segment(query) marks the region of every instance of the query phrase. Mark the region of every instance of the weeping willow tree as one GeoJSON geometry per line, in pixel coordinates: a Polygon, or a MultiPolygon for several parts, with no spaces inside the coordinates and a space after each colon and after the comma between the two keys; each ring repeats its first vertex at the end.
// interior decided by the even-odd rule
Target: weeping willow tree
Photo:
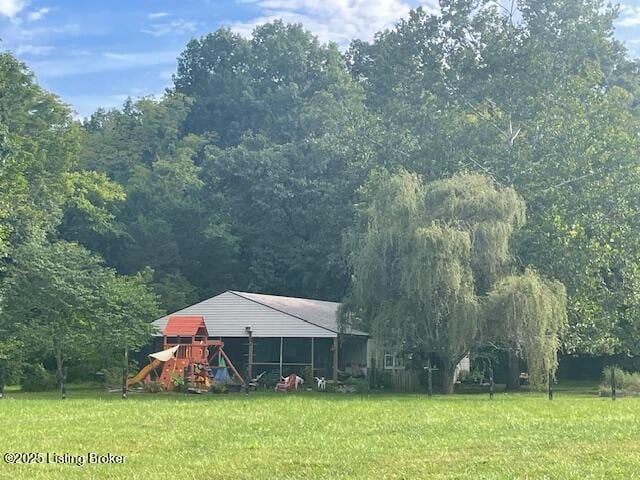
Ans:
{"type": "Polygon", "coordinates": [[[512,259],[509,249],[509,242],[513,232],[525,224],[525,203],[513,188],[496,188],[495,183],[483,175],[473,174],[458,174],[451,178],[437,181],[427,184],[425,200],[428,217],[469,232],[471,237],[472,253],[471,263],[474,276],[475,290],[478,295],[485,295],[495,282],[511,271],[512,259]]]}
{"type": "Polygon", "coordinates": [[[379,345],[396,352],[419,351],[438,355],[443,371],[443,386],[446,393],[452,391],[454,370],[459,361],[484,339],[482,326],[488,324],[488,310],[479,315],[478,304],[495,283],[510,273],[513,262],[509,250],[509,240],[514,230],[521,227],[525,220],[525,204],[513,188],[499,188],[489,179],[481,175],[463,174],[424,185],[417,175],[401,170],[395,176],[383,171],[373,173],[361,192],[365,201],[359,207],[356,225],[350,234],[350,260],[353,276],[350,294],[344,303],[343,319],[362,328],[368,328],[379,345]]]}
{"type": "Polygon", "coordinates": [[[530,384],[539,387],[546,385],[549,373],[555,374],[558,365],[557,354],[560,344],[560,337],[567,323],[566,302],[566,290],[560,282],[542,279],[536,272],[529,269],[523,275],[511,275],[501,280],[488,295],[483,308],[486,320],[486,336],[511,351],[518,351],[527,364],[530,384]]]}
{"type": "Polygon", "coordinates": [[[392,351],[428,351],[438,355],[442,365],[445,391],[452,392],[454,367],[468,352],[477,334],[477,312],[471,261],[471,237],[467,231],[449,227],[444,223],[429,219],[425,207],[425,188],[417,175],[402,171],[396,175],[390,176],[383,172],[375,173],[363,190],[368,200],[359,217],[360,221],[351,238],[352,252],[353,281],[351,295],[345,304],[352,314],[355,310],[380,345],[392,351]]]}

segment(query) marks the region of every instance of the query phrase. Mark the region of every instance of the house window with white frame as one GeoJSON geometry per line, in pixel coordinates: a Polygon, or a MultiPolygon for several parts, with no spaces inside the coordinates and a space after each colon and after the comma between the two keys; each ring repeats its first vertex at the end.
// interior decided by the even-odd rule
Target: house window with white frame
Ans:
{"type": "Polygon", "coordinates": [[[404,357],[399,354],[385,353],[384,358],[384,369],[391,370],[397,370],[404,369],[404,357]]]}

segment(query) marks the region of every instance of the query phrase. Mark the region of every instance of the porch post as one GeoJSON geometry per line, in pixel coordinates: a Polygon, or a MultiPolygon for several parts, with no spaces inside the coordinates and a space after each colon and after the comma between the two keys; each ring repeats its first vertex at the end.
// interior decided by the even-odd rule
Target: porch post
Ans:
{"type": "Polygon", "coordinates": [[[314,371],[314,337],[311,337],[311,368],[312,376],[315,376],[314,371]]]}
{"type": "Polygon", "coordinates": [[[337,334],[335,338],[334,336],[333,345],[333,380],[337,382],[338,376],[338,338],[337,334]]]}
{"type": "Polygon", "coordinates": [[[280,377],[284,376],[283,375],[283,337],[280,337],[280,354],[279,363],[280,377]]]}
{"type": "Polygon", "coordinates": [[[252,366],[253,362],[253,337],[252,332],[250,329],[248,332],[248,376],[247,381],[251,381],[253,378],[252,366]]]}

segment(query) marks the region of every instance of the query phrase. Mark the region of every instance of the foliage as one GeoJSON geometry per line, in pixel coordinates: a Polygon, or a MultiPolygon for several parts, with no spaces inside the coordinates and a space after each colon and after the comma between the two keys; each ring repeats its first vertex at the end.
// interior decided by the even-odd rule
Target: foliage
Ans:
{"type": "Polygon", "coordinates": [[[608,366],[603,369],[600,388],[606,393],[611,392],[611,377],[612,369],[614,369],[614,373],[616,388],[617,391],[636,395],[640,394],[640,372],[628,372],[616,366],[608,366]]]}
{"type": "Polygon", "coordinates": [[[368,379],[362,378],[355,378],[351,377],[345,380],[344,385],[350,387],[354,393],[363,393],[368,392],[370,387],[368,379]]]}
{"type": "Polygon", "coordinates": [[[124,350],[135,351],[148,343],[151,330],[150,320],[160,317],[163,311],[157,307],[157,298],[148,288],[151,278],[152,272],[144,272],[129,276],[116,275],[112,272],[108,271],[104,282],[100,285],[97,298],[92,311],[91,340],[91,353],[97,353],[101,365],[110,365],[117,358],[121,358],[124,350]]]}
{"type": "Polygon", "coordinates": [[[219,291],[229,287],[225,271],[235,262],[236,241],[230,233],[226,208],[219,194],[203,182],[200,163],[206,141],[195,135],[181,135],[181,127],[192,102],[179,94],[165,96],[161,101],[143,99],[137,102],[127,102],[121,111],[97,112],[83,124],[84,132],[80,160],[83,168],[97,170],[122,184],[127,200],[112,211],[116,218],[116,226],[110,231],[97,231],[87,228],[85,223],[63,225],[63,235],[81,242],[104,256],[106,262],[122,273],[131,275],[150,267],[154,273],[150,285],[160,296],[161,305],[170,312],[199,300],[202,291],[219,291]],[[217,270],[217,275],[205,274],[217,270]]]}
{"type": "Polygon", "coordinates": [[[564,286],[556,281],[548,281],[541,278],[533,270],[527,270],[524,274],[505,277],[489,292],[485,306],[486,336],[498,344],[520,351],[527,364],[529,373],[529,383],[535,386],[545,386],[548,381],[548,374],[556,371],[558,364],[557,355],[560,345],[560,338],[567,324],[566,307],[566,292],[564,286]]]}
{"type": "Polygon", "coordinates": [[[485,376],[483,370],[474,368],[470,371],[463,371],[459,373],[458,380],[463,384],[479,384],[483,382],[485,376]]]}
{"type": "Polygon", "coordinates": [[[56,359],[58,376],[62,376],[63,364],[67,357],[79,357],[83,346],[90,342],[90,324],[86,321],[93,314],[92,309],[96,302],[99,288],[105,277],[106,271],[97,257],[78,245],[66,242],[58,242],[51,245],[27,244],[14,252],[14,266],[9,277],[10,287],[7,293],[3,315],[12,329],[25,344],[29,358],[48,354],[56,359]]]}
{"type": "Polygon", "coordinates": [[[39,87],[25,66],[10,54],[5,52],[0,55],[0,122],[0,259],[10,255],[13,247],[27,241],[40,240],[57,225],[70,192],[65,176],[73,168],[78,148],[78,129],[73,123],[68,107],[59,102],[55,96],[39,87]]]}
{"type": "Polygon", "coordinates": [[[461,175],[424,185],[417,175],[401,170],[394,175],[376,171],[362,191],[363,201],[350,244],[353,277],[352,292],[343,314],[344,320],[360,319],[378,341],[395,351],[407,351],[419,354],[432,353],[437,355],[442,365],[445,391],[451,392],[454,369],[459,362],[481,339],[482,329],[479,321],[478,298],[510,267],[511,259],[508,247],[511,233],[524,222],[524,203],[513,189],[496,187],[490,180],[479,175],[461,175]]]}
{"type": "Polygon", "coordinates": [[[154,297],[147,291],[142,278],[117,276],[114,271],[104,266],[101,259],[79,245],[69,242],[59,241],[52,244],[27,244],[14,251],[14,262],[7,280],[7,291],[3,313],[4,327],[12,332],[24,345],[27,359],[41,359],[46,355],[51,355],[56,361],[58,376],[61,376],[64,362],[99,355],[103,366],[108,366],[115,350],[123,351],[127,345],[134,348],[146,343],[149,331],[148,322],[159,314],[154,297]]]}
{"type": "Polygon", "coordinates": [[[110,367],[108,368],[103,368],[101,371],[103,377],[104,383],[106,388],[110,389],[121,388],[123,383],[123,367],[110,367]]]}
{"type": "Polygon", "coordinates": [[[332,44],[323,45],[300,25],[287,25],[277,20],[257,27],[248,40],[227,29],[221,29],[202,38],[191,40],[178,59],[178,68],[175,78],[175,91],[194,100],[185,123],[187,131],[197,134],[215,132],[218,146],[238,145],[247,132],[261,132],[279,144],[289,143],[305,136],[322,126],[322,121],[332,121],[326,116],[320,116],[313,112],[321,103],[330,104],[347,100],[352,94],[350,78],[337,46],[332,44]]]}
{"type": "Polygon", "coordinates": [[[364,108],[362,90],[353,81],[336,46],[324,45],[301,27],[276,21],[257,28],[248,40],[224,28],[189,43],[179,59],[174,91],[159,100],[128,101],[121,110],[99,111],[85,123],[80,161],[83,168],[103,172],[123,185],[127,198],[124,205],[113,208],[118,228],[111,232],[99,232],[75,226],[64,233],[103,255],[108,264],[127,275],[151,266],[154,272],[153,286],[166,310],[172,311],[229,288],[339,300],[343,296],[348,280],[340,245],[343,232],[350,224],[354,192],[366,177],[373,147],[363,133],[371,129],[371,121],[364,108]]]}
{"type": "Polygon", "coordinates": [[[0,314],[1,341],[24,343],[25,352],[40,359],[49,349],[49,331],[29,337],[9,313],[17,304],[44,325],[46,300],[65,290],[73,298],[64,260],[52,265],[29,305],[28,296],[18,303],[12,289],[29,284],[17,271],[17,265],[37,264],[38,249],[54,250],[60,241],[79,245],[105,260],[95,271],[108,267],[103,280],[85,285],[75,298],[79,311],[54,314],[69,324],[68,332],[79,332],[65,347],[70,357],[107,365],[123,343],[135,349],[147,332],[144,322],[158,316],[151,290],[162,308],[172,311],[229,288],[332,300],[361,304],[371,297],[374,313],[379,327],[392,328],[395,341],[421,361],[428,354],[417,346],[435,333],[401,326],[396,319],[407,315],[414,328],[427,313],[442,320],[437,334],[466,339],[443,355],[455,358],[478,341],[479,325],[472,320],[477,303],[501,278],[533,265],[542,278],[557,278],[567,289],[568,324],[560,341],[565,352],[633,355],[639,352],[640,227],[639,110],[640,78],[638,66],[612,35],[617,9],[597,1],[523,0],[506,6],[483,0],[442,0],[437,14],[421,7],[368,42],[355,39],[344,56],[334,44],[324,44],[301,26],[272,21],[258,27],[246,38],[225,28],[189,42],[179,58],[173,87],[160,99],[127,100],[121,109],[99,110],[83,123],[74,122],[69,108],[39,86],[25,65],[8,53],[0,54],[0,298],[10,309],[0,314]],[[390,215],[372,230],[367,252],[385,259],[354,280],[373,288],[350,292],[353,243],[364,230],[368,195],[386,174],[403,168],[435,183],[422,187],[406,178],[379,207],[390,215]],[[462,315],[442,311],[445,297],[425,295],[428,288],[440,290],[462,315]],[[392,263],[411,247],[420,262],[392,263]],[[88,345],[92,335],[107,335],[105,344],[88,345]],[[455,260],[450,271],[438,251],[455,260]],[[388,227],[397,232],[387,237],[375,233],[388,227]],[[410,235],[400,235],[403,226],[411,225],[410,235]],[[119,313],[113,319],[105,313],[112,307],[119,313]],[[419,301],[398,302],[403,295],[419,301]]]}
{"type": "Polygon", "coordinates": [[[15,337],[9,334],[4,331],[0,330],[3,338],[0,342],[0,361],[6,362],[5,369],[5,384],[15,384],[19,383],[22,367],[25,360],[24,355],[22,342],[18,341],[15,337]]]}
{"type": "Polygon", "coordinates": [[[369,388],[372,390],[385,390],[389,392],[393,389],[393,379],[389,371],[379,367],[371,366],[368,370],[367,380],[369,380],[369,388]]]}
{"type": "Polygon", "coordinates": [[[182,392],[185,386],[184,379],[183,375],[173,372],[170,375],[171,382],[173,386],[173,390],[177,392],[182,392]]]}
{"type": "Polygon", "coordinates": [[[26,364],[22,369],[22,373],[20,381],[21,390],[27,392],[35,392],[51,390],[55,389],[58,383],[56,375],[46,370],[43,365],[38,363],[39,364],[26,364]]]}
{"type": "Polygon", "coordinates": [[[312,366],[306,366],[303,368],[302,375],[303,379],[305,380],[305,384],[308,386],[314,385],[315,381],[312,366]]]}
{"type": "Polygon", "coordinates": [[[470,233],[472,253],[472,265],[476,294],[486,294],[493,284],[511,270],[512,258],[509,246],[513,234],[525,224],[525,204],[519,194],[512,188],[498,188],[490,178],[477,174],[457,175],[450,178],[434,182],[427,187],[425,201],[429,209],[428,215],[432,221],[441,222],[466,230],[470,233]]]}
{"type": "Polygon", "coordinates": [[[353,75],[365,89],[368,106],[379,116],[387,134],[381,139],[380,151],[386,165],[401,165],[428,178],[442,178],[462,170],[480,171],[503,185],[513,185],[527,202],[528,223],[513,239],[513,250],[524,265],[535,265],[543,275],[560,280],[568,290],[569,325],[563,336],[563,349],[597,354],[637,352],[638,317],[634,295],[640,277],[634,263],[640,250],[637,241],[637,152],[640,140],[637,110],[638,69],[612,35],[617,9],[599,1],[571,2],[525,0],[505,6],[494,2],[447,0],[440,2],[440,15],[418,8],[392,28],[376,36],[373,42],[354,41],[347,55],[353,75]]]}

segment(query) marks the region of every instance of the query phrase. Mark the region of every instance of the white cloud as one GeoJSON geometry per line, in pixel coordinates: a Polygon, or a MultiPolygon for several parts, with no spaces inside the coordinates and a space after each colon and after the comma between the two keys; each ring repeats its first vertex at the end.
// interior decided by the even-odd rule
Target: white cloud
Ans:
{"type": "Polygon", "coordinates": [[[74,75],[90,74],[102,72],[128,70],[134,68],[174,65],[179,52],[171,50],[166,51],[144,52],[140,53],[134,52],[125,53],[107,52],[99,56],[91,56],[81,55],[50,60],[31,62],[30,67],[40,77],[62,77],[74,75]]]}
{"type": "Polygon", "coordinates": [[[620,16],[616,24],[623,27],[631,27],[640,26],[640,7],[636,6],[624,5],[620,5],[620,16]]]}
{"type": "Polygon", "coordinates": [[[27,0],[0,0],[0,14],[5,16],[11,18],[15,17],[18,13],[24,9],[27,4],[27,0]]]}
{"type": "Polygon", "coordinates": [[[20,40],[32,40],[36,38],[43,38],[50,39],[54,36],[60,35],[69,36],[75,36],[86,33],[78,23],[66,23],[66,24],[51,26],[39,24],[42,26],[34,27],[32,26],[26,27],[15,25],[11,35],[8,35],[14,42],[20,40]]]}
{"type": "Polygon", "coordinates": [[[169,15],[169,13],[165,12],[154,12],[156,13],[152,13],[148,14],[148,18],[151,19],[155,19],[165,17],[169,15]]]}
{"type": "MultiPolygon", "coordinates": [[[[241,0],[242,3],[255,5],[260,11],[261,15],[246,22],[234,22],[229,25],[232,29],[247,37],[256,26],[277,19],[281,19],[287,23],[301,23],[323,41],[332,41],[342,46],[346,46],[355,38],[369,40],[379,31],[393,26],[401,17],[405,17],[415,3],[410,4],[402,0],[241,0]]],[[[421,2],[427,10],[436,11],[437,0],[421,2]]]]}
{"type": "Polygon", "coordinates": [[[36,21],[41,19],[47,14],[51,11],[51,9],[46,7],[27,13],[27,19],[30,21],[36,21]]]}
{"type": "Polygon", "coordinates": [[[44,55],[54,50],[54,46],[36,45],[25,44],[19,46],[14,50],[17,55],[27,54],[28,55],[44,55]]]}
{"type": "Polygon", "coordinates": [[[198,22],[188,21],[181,19],[175,21],[156,23],[151,25],[147,28],[141,31],[153,36],[158,37],[170,34],[177,35],[182,35],[186,33],[196,31],[198,26],[198,22]]]}

